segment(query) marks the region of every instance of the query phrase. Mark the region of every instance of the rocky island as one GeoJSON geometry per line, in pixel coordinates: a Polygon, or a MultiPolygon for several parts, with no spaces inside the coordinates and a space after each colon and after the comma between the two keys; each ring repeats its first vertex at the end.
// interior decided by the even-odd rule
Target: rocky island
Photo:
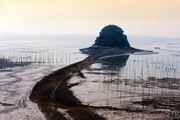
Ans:
{"type": "MultiPolygon", "coordinates": [[[[103,53],[106,55],[115,55],[125,53],[131,53],[144,51],[145,50],[142,50],[131,47],[130,43],[128,41],[127,37],[124,33],[123,29],[115,25],[110,25],[106,26],[100,31],[99,35],[96,39],[94,44],[91,47],[80,49],[81,52],[85,54],[90,54],[90,55],[94,54],[103,53]]],[[[147,52],[153,52],[151,51],[146,51],[147,52]]]]}

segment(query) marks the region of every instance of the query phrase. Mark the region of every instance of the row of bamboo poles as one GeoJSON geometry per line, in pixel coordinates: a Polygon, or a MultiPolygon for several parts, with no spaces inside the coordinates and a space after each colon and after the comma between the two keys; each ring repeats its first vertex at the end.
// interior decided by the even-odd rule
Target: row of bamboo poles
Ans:
{"type": "Polygon", "coordinates": [[[13,66],[15,63],[22,64],[26,63],[35,64],[40,64],[55,65],[59,64],[62,65],[66,65],[72,63],[72,61],[71,57],[72,53],[67,52],[63,51],[50,49],[50,50],[33,49],[34,50],[28,49],[9,49],[7,50],[2,50],[0,51],[0,55],[1,67],[3,68],[8,64],[13,67],[13,66]]]}
{"type": "MultiPolygon", "coordinates": [[[[166,106],[173,106],[175,107],[179,105],[180,101],[180,74],[179,67],[180,69],[179,59],[164,57],[163,59],[163,57],[159,55],[151,56],[137,56],[133,55],[135,56],[130,57],[123,67],[107,67],[110,69],[106,70],[100,70],[101,74],[98,74],[98,77],[97,77],[99,86],[98,95],[99,101],[106,99],[106,106],[107,105],[118,107],[117,106],[123,107],[121,106],[125,104],[125,102],[129,101],[129,103],[133,103],[130,105],[134,106],[134,102],[141,101],[150,101],[152,105],[153,104],[160,104],[166,106]],[[108,94],[105,97],[107,98],[102,98],[105,96],[104,93],[108,94]],[[117,99],[119,99],[119,104],[117,103],[117,99]],[[103,74],[106,73],[109,72],[109,74],[103,74]]],[[[142,104],[143,110],[147,108],[143,105],[142,104]]]]}

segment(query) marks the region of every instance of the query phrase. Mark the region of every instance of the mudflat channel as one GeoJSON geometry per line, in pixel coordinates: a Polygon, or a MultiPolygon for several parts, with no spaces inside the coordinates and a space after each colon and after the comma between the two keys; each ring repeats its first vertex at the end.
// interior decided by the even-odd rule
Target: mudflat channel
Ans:
{"type": "Polygon", "coordinates": [[[69,89],[75,85],[79,84],[77,83],[69,85],[67,83],[70,78],[76,75],[77,76],[84,77],[81,71],[84,67],[85,68],[94,62],[98,57],[87,57],[87,58],[79,62],[70,65],[56,71],[55,71],[47,76],[46,76],[34,86],[30,95],[30,100],[38,104],[39,109],[44,113],[45,117],[49,120],[85,120],[83,119],[90,120],[102,120],[106,119],[102,117],[95,113],[92,107],[85,106],[80,103],[82,102],[78,100],[69,89]]]}

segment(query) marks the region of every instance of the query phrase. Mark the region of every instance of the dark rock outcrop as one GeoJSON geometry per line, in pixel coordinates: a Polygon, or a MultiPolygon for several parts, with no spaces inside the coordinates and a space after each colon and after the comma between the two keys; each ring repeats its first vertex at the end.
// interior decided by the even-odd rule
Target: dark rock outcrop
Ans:
{"type": "Polygon", "coordinates": [[[123,30],[119,27],[115,25],[107,25],[109,26],[105,26],[101,31],[99,35],[100,36],[96,38],[94,46],[107,47],[111,47],[126,48],[131,47],[127,39],[127,36],[125,35],[123,30]]]}
{"type": "Polygon", "coordinates": [[[89,55],[96,54],[101,54],[105,56],[108,55],[116,55],[126,53],[131,53],[138,52],[142,51],[142,50],[131,47],[127,39],[127,36],[125,35],[123,30],[119,27],[115,25],[107,25],[109,26],[105,26],[101,31],[99,35],[100,36],[96,38],[95,43],[91,46],[87,48],[84,48],[80,49],[81,52],[85,54],[91,54],[89,55]]]}

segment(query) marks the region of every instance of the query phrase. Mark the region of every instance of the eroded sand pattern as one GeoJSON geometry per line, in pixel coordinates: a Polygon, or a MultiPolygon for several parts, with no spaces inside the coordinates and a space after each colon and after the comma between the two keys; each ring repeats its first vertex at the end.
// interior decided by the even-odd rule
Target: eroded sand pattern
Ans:
{"type": "MultiPolygon", "coordinates": [[[[36,104],[32,103],[29,99],[29,95],[31,91],[33,86],[35,85],[37,81],[41,80],[42,78],[43,77],[56,69],[58,69],[57,68],[50,66],[45,66],[36,65],[32,66],[28,66],[15,68],[12,68],[10,72],[1,72],[0,75],[1,82],[0,83],[0,96],[1,94],[0,103],[0,119],[3,120],[28,120],[26,119],[33,120],[37,120],[44,119],[44,117],[43,115],[38,108],[36,104]]],[[[61,67],[60,65],[58,68],[61,67]]]]}

